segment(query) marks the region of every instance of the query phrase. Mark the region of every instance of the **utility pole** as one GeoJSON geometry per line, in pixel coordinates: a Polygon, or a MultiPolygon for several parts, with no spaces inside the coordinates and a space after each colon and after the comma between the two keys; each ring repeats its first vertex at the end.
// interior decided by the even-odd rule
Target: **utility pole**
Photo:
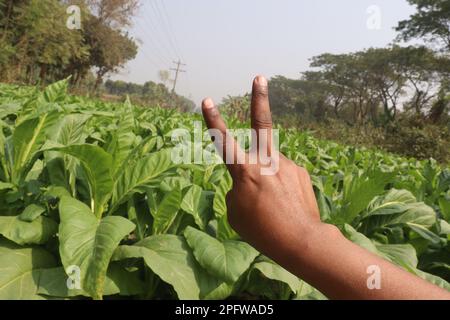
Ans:
{"type": "Polygon", "coordinates": [[[184,72],[188,72],[185,70],[180,69],[182,65],[183,66],[186,66],[186,64],[181,63],[181,62],[179,59],[178,61],[174,61],[172,62],[178,66],[176,68],[172,68],[169,70],[175,71],[175,77],[172,92],[173,95],[175,92],[176,87],[179,74],[179,73],[184,72]]]}

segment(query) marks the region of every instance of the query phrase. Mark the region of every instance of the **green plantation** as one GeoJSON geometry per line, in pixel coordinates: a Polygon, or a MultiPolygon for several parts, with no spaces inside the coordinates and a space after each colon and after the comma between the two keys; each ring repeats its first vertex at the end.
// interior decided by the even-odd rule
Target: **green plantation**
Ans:
{"type": "MultiPolygon", "coordinates": [[[[194,130],[194,121],[201,121],[201,116],[167,109],[135,107],[128,100],[120,105],[67,95],[67,82],[58,82],[44,90],[0,84],[0,299],[95,299],[122,298],[145,299],[221,299],[230,298],[257,299],[326,299],[320,292],[288,272],[241,240],[227,222],[225,196],[233,183],[224,165],[176,164],[171,161],[172,142],[171,133],[176,129],[194,130]]],[[[311,175],[323,220],[338,226],[350,240],[413,273],[450,291],[450,171],[432,160],[418,161],[371,150],[359,149],[317,140],[306,132],[280,128],[280,149],[286,156],[308,169],[311,175]]],[[[229,128],[244,127],[237,119],[228,118],[229,128]]]]}

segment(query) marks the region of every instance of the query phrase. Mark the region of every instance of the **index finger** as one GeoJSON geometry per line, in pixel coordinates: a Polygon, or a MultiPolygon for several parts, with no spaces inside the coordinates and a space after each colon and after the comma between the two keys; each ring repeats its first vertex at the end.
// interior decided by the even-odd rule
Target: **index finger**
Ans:
{"type": "Polygon", "coordinates": [[[232,174],[236,171],[237,167],[245,163],[245,152],[240,147],[234,138],[229,133],[225,123],[222,118],[218,109],[210,98],[205,98],[202,103],[202,113],[208,128],[211,130],[215,129],[220,133],[219,137],[215,136],[216,140],[214,142],[218,150],[222,152],[222,157],[225,163],[232,174]]]}
{"type": "Polygon", "coordinates": [[[257,144],[256,146],[258,153],[266,153],[270,155],[272,151],[272,116],[270,108],[268,82],[264,76],[257,76],[253,82],[252,94],[251,109],[251,120],[252,128],[257,132],[257,144]]]}

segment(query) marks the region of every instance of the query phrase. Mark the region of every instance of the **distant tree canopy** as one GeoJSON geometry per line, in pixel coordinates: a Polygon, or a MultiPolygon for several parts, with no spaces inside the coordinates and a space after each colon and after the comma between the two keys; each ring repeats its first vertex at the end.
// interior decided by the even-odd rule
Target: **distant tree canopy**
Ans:
{"type": "Polygon", "coordinates": [[[323,54],[312,58],[311,66],[313,71],[304,72],[299,80],[288,79],[280,76],[271,79],[271,104],[275,114],[299,113],[303,118],[314,120],[322,120],[328,117],[338,118],[352,124],[362,124],[369,122],[376,124],[382,124],[395,120],[399,112],[407,113],[423,118],[427,117],[438,122],[447,111],[442,106],[447,105],[450,97],[450,59],[425,47],[404,47],[394,46],[389,48],[373,49],[346,54],[323,54]]]}
{"type": "Polygon", "coordinates": [[[137,8],[137,0],[87,0],[69,1],[47,0],[0,0],[0,75],[0,81],[29,83],[29,84],[49,82],[72,76],[72,84],[79,84],[88,76],[91,71],[96,74],[95,90],[102,81],[104,76],[109,73],[115,72],[127,62],[135,57],[138,49],[135,41],[125,31],[131,20],[137,8]],[[72,30],[67,27],[67,22],[69,15],[66,10],[71,3],[79,6],[81,10],[81,30],[72,30]]]}
{"type": "Polygon", "coordinates": [[[399,39],[408,40],[415,38],[420,38],[444,46],[444,50],[450,53],[450,0],[407,0],[410,4],[416,7],[417,11],[407,20],[400,21],[396,29],[396,30],[400,32],[399,39]]]}
{"type": "Polygon", "coordinates": [[[182,111],[193,111],[195,108],[195,103],[186,98],[173,93],[163,84],[150,81],[147,82],[142,85],[118,80],[117,81],[107,80],[104,85],[106,93],[119,96],[129,95],[136,101],[144,103],[147,105],[157,105],[166,108],[176,108],[182,111]]]}

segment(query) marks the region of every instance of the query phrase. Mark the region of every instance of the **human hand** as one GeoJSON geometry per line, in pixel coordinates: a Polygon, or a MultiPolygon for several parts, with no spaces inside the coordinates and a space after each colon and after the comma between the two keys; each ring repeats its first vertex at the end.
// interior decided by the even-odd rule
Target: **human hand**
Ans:
{"type": "Polygon", "coordinates": [[[257,142],[248,153],[244,153],[232,136],[228,134],[226,126],[212,100],[208,98],[203,101],[202,107],[204,118],[209,129],[215,129],[219,131],[222,137],[216,140],[216,145],[226,161],[233,160],[227,166],[233,178],[233,187],[227,196],[228,217],[231,226],[247,241],[260,251],[275,260],[285,260],[293,251],[297,252],[303,246],[308,246],[309,234],[322,227],[319,211],[308,172],[283,156],[274,147],[272,141],[272,121],[268,95],[268,83],[264,77],[259,76],[254,80],[251,107],[251,127],[258,133],[267,132],[258,136],[257,142]],[[270,155],[271,161],[277,161],[277,171],[270,175],[262,175],[262,170],[266,165],[260,162],[260,154],[270,155]],[[257,159],[256,163],[249,161],[253,155],[257,159]],[[227,154],[230,150],[234,151],[232,159],[227,154]],[[245,161],[237,161],[238,156],[242,157],[245,161]]]}

